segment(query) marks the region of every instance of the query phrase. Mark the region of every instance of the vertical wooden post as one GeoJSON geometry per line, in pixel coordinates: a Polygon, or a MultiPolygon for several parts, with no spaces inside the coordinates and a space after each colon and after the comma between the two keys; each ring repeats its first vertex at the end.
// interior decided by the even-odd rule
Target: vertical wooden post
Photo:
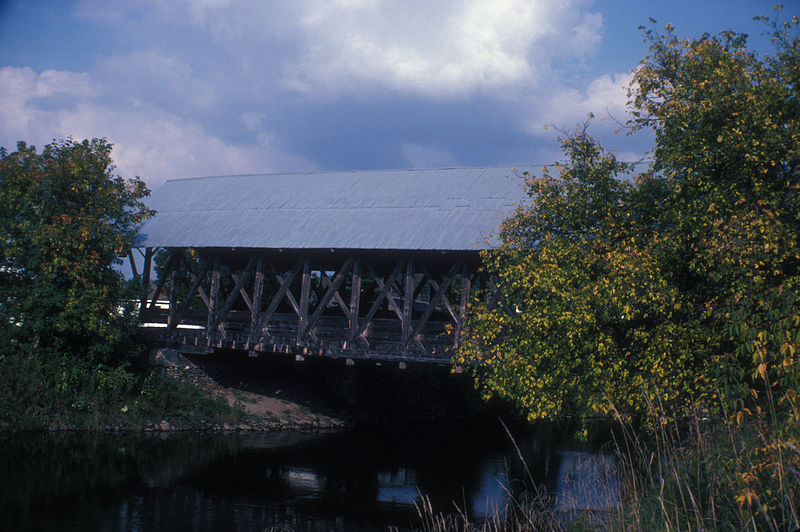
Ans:
{"type": "Polygon", "coordinates": [[[347,342],[348,347],[355,347],[356,338],[359,326],[359,318],[361,286],[361,271],[362,267],[360,258],[355,260],[353,268],[351,288],[350,307],[350,315],[349,328],[347,342]]]}
{"type": "Polygon", "coordinates": [[[459,326],[463,326],[464,319],[465,319],[471,291],[471,269],[468,263],[464,263],[462,271],[462,286],[460,304],[460,321],[459,326]]]}
{"type": "Polygon", "coordinates": [[[297,345],[302,345],[306,333],[305,328],[308,322],[308,310],[310,295],[310,266],[308,258],[303,258],[303,268],[301,286],[301,298],[299,306],[300,308],[298,324],[297,341],[297,345]]]}
{"type": "Polygon", "coordinates": [[[133,279],[137,281],[139,280],[139,275],[133,253],[133,249],[132,248],[128,250],[127,258],[128,257],[133,279]]]}
{"type": "Polygon", "coordinates": [[[140,300],[140,317],[143,318],[147,307],[148,297],[150,290],[150,283],[151,267],[153,255],[153,248],[149,247],[145,249],[145,256],[141,278],[143,289],[142,296],[140,300]]]}
{"type": "Polygon", "coordinates": [[[260,318],[260,311],[263,294],[265,260],[260,256],[257,261],[254,283],[253,296],[251,314],[251,328],[248,343],[249,349],[253,351],[253,347],[257,340],[258,336],[258,325],[260,318]]]}
{"type": "Polygon", "coordinates": [[[214,256],[214,261],[209,298],[209,306],[206,333],[208,346],[212,346],[215,342],[217,325],[216,320],[216,313],[218,305],[220,285],[220,261],[218,256],[214,256]]]}
{"type": "Polygon", "coordinates": [[[179,259],[179,254],[182,254],[183,250],[174,250],[173,254],[176,259],[172,261],[173,267],[169,273],[170,279],[169,311],[167,323],[167,331],[170,339],[177,326],[178,304],[178,272],[180,268],[181,261],[179,259]]]}
{"type": "Polygon", "coordinates": [[[404,301],[402,327],[401,346],[401,350],[404,354],[411,339],[412,321],[414,293],[414,273],[413,260],[409,260],[406,265],[405,277],[404,301]]]}
{"type": "Polygon", "coordinates": [[[459,317],[455,338],[455,345],[458,346],[460,341],[461,333],[465,323],[467,309],[471,292],[471,269],[469,263],[464,263],[462,270],[462,280],[459,317]]]}

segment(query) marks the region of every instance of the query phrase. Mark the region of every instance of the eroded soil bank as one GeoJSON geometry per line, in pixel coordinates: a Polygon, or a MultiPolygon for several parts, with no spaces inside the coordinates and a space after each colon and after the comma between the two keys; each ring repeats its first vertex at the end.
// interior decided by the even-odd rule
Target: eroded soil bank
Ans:
{"type": "MultiPolygon", "coordinates": [[[[247,422],[205,428],[217,430],[335,430],[345,425],[358,424],[450,422],[496,418],[498,414],[514,417],[507,404],[484,404],[474,390],[470,377],[464,374],[452,374],[449,367],[409,363],[402,370],[399,364],[358,360],[351,366],[341,359],[307,357],[304,361],[296,361],[293,355],[261,354],[256,358],[247,357],[247,353],[221,351],[210,355],[181,356],[179,362],[166,365],[164,372],[171,377],[189,381],[206,392],[222,397],[243,411],[247,422]]],[[[150,430],[175,430],[169,420],[146,427],[150,430]]]]}

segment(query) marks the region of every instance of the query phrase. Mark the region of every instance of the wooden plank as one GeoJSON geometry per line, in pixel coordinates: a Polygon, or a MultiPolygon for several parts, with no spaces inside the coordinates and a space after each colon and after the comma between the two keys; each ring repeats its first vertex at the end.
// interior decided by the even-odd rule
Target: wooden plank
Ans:
{"type": "MultiPolygon", "coordinates": [[[[434,295],[431,299],[422,315],[418,321],[409,339],[416,339],[422,329],[427,323],[433,311],[446,292],[455,277],[460,263],[456,262],[444,277],[442,284],[435,288],[436,291],[434,295]]],[[[436,281],[429,276],[429,280],[432,284],[436,281]]]]}
{"type": "Polygon", "coordinates": [[[302,345],[306,326],[308,320],[308,311],[310,295],[310,286],[311,282],[310,275],[310,262],[306,257],[303,261],[303,268],[301,284],[300,303],[298,314],[298,323],[297,344],[302,345]]]}
{"type": "Polygon", "coordinates": [[[305,337],[306,333],[314,328],[334,295],[343,282],[352,265],[352,258],[349,256],[335,276],[331,285],[321,299],[314,313],[305,325],[303,325],[303,329],[299,335],[299,339],[305,337]]]}
{"type": "MultiPolygon", "coordinates": [[[[335,290],[333,297],[337,305],[342,311],[346,318],[350,319],[350,311],[348,306],[341,295],[338,290],[335,290]]],[[[333,285],[331,280],[325,272],[321,272],[321,279],[327,290],[333,285]]]]}
{"type": "MultiPolygon", "coordinates": [[[[253,309],[253,304],[248,293],[244,287],[239,288],[239,293],[252,315],[253,309]]],[[[234,283],[239,284],[240,280],[237,274],[231,272],[231,278],[233,279],[234,283]]]]}
{"type": "Polygon", "coordinates": [[[415,286],[413,260],[409,260],[406,265],[404,278],[405,282],[404,290],[403,313],[401,319],[402,323],[401,336],[401,351],[405,351],[408,345],[411,336],[413,309],[415,286]]]}
{"type": "Polygon", "coordinates": [[[146,290],[149,285],[151,268],[153,253],[153,248],[148,247],[145,251],[145,255],[142,276],[143,295],[140,301],[140,316],[143,316],[147,306],[147,299],[146,290]]]}
{"type": "Polygon", "coordinates": [[[217,313],[215,320],[216,323],[220,323],[224,322],[236,299],[240,294],[244,286],[249,280],[255,266],[255,257],[251,257],[240,279],[239,277],[235,285],[231,290],[222,307],[217,313]]]}
{"type": "MultiPolygon", "coordinates": [[[[370,273],[375,279],[378,284],[380,289],[371,306],[357,330],[355,337],[361,337],[380,306],[390,287],[394,283],[385,283],[382,279],[369,264],[366,264],[370,273]]],[[[401,259],[395,266],[388,278],[391,279],[399,273],[405,264],[405,259],[401,259]]]]}
{"type": "Polygon", "coordinates": [[[127,254],[129,262],[133,277],[135,280],[139,280],[139,274],[137,268],[135,259],[133,254],[132,249],[129,249],[127,254]]]}
{"type": "Polygon", "coordinates": [[[290,295],[289,288],[302,267],[303,262],[301,258],[287,274],[285,278],[280,276],[272,265],[269,265],[278,283],[279,287],[277,291],[265,312],[259,316],[257,328],[259,332],[257,341],[261,342],[263,337],[267,334],[267,327],[273,315],[277,309],[284,296],[290,295]]]}
{"type": "Polygon", "coordinates": [[[462,270],[462,280],[460,304],[460,313],[459,328],[463,327],[468,307],[471,290],[471,269],[469,263],[464,263],[462,270]]]}
{"type": "MultiPolygon", "coordinates": [[[[190,270],[190,265],[186,264],[187,271],[188,271],[192,280],[192,284],[179,308],[177,317],[178,323],[186,315],[191,299],[196,291],[197,291],[202,280],[210,269],[211,264],[207,262],[203,267],[199,275],[193,275],[190,270]]],[[[207,308],[208,306],[208,301],[206,297],[205,302],[207,308]]]]}
{"type": "Polygon", "coordinates": [[[207,263],[200,275],[196,275],[190,271],[188,272],[194,286],[196,283],[196,289],[197,293],[200,297],[204,303],[207,309],[211,308],[209,298],[204,290],[201,285],[203,279],[210,269],[211,267],[211,263],[207,263]]]}
{"type": "MultiPolygon", "coordinates": [[[[150,303],[147,309],[150,310],[154,307],[158,297],[158,295],[163,288],[169,276],[170,275],[164,275],[159,281],[153,292],[150,297],[150,303]]],[[[167,274],[174,268],[175,264],[178,259],[177,251],[173,251],[167,266],[166,271],[167,274]]]]}
{"type": "MultiPolygon", "coordinates": [[[[454,323],[458,325],[458,315],[455,311],[452,305],[444,294],[441,298],[442,303],[444,304],[454,323]]],[[[438,292],[440,286],[430,274],[424,266],[423,263],[422,268],[425,273],[429,278],[431,283],[434,288],[438,292]]]]}
{"type": "Polygon", "coordinates": [[[167,322],[167,333],[169,337],[174,331],[177,325],[178,299],[178,273],[180,266],[180,261],[176,261],[175,268],[172,269],[169,275],[170,281],[169,312],[167,322]]]}
{"type": "Polygon", "coordinates": [[[349,309],[349,323],[347,343],[350,345],[354,343],[359,325],[359,311],[361,295],[361,273],[362,263],[360,258],[355,260],[351,284],[350,308],[349,309]]]}
{"type": "Polygon", "coordinates": [[[218,256],[215,256],[213,266],[208,309],[208,315],[206,331],[209,346],[213,345],[216,334],[216,310],[218,306],[218,302],[220,283],[220,261],[218,256]]]}
{"type": "MultiPolygon", "coordinates": [[[[403,266],[407,263],[407,260],[401,260],[401,269],[391,274],[385,282],[382,277],[375,272],[373,268],[369,265],[369,271],[375,278],[376,283],[382,291],[386,290],[386,292],[390,291],[392,288],[396,287],[396,283],[395,279],[397,275],[401,271],[403,266]]],[[[392,297],[387,297],[387,302],[390,309],[397,315],[398,319],[402,322],[404,314],[392,297]]]]}
{"type": "Polygon", "coordinates": [[[248,339],[248,345],[252,350],[252,346],[258,341],[258,328],[259,316],[263,294],[264,282],[264,276],[265,262],[263,257],[258,257],[257,262],[254,283],[252,303],[250,307],[251,313],[251,324],[250,333],[248,339]]]}

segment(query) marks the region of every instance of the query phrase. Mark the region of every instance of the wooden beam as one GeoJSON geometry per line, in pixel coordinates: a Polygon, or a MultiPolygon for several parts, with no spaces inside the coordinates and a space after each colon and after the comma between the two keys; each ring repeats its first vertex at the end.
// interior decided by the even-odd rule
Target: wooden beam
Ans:
{"type": "Polygon", "coordinates": [[[216,336],[216,310],[218,307],[218,303],[220,284],[220,261],[219,256],[215,256],[213,266],[211,284],[209,297],[208,314],[206,333],[209,346],[213,346],[216,336]]]}
{"type": "Polygon", "coordinates": [[[361,289],[361,272],[362,262],[360,258],[355,260],[351,283],[349,327],[347,341],[348,345],[353,345],[357,336],[357,332],[359,325],[359,313],[361,289]]]}
{"type": "Polygon", "coordinates": [[[302,344],[303,339],[307,322],[308,322],[308,311],[310,295],[310,286],[311,282],[310,273],[310,263],[308,259],[304,257],[303,262],[303,268],[301,284],[300,305],[298,315],[298,325],[297,338],[296,340],[298,345],[302,344]]]}
{"type": "Polygon", "coordinates": [[[251,313],[251,327],[248,339],[248,347],[252,350],[254,345],[258,339],[258,323],[262,297],[263,297],[265,260],[260,256],[257,260],[253,291],[252,304],[250,307],[251,313]]]}
{"type": "Polygon", "coordinates": [[[471,269],[469,264],[465,262],[462,269],[462,280],[460,304],[460,315],[459,328],[463,327],[468,307],[471,290],[471,269]]]}
{"type": "MultiPolygon", "coordinates": [[[[452,305],[444,294],[441,298],[442,303],[444,304],[455,324],[459,324],[458,323],[459,318],[452,305]]],[[[437,292],[440,288],[440,286],[425,268],[423,263],[422,268],[423,270],[429,278],[432,285],[437,292]]]]}
{"type": "Polygon", "coordinates": [[[220,324],[224,321],[231,309],[236,299],[240,294],[244,286],[249,280],[255,266],[255,257],[251,257],[243,273],[241,278],[238,278],[236,284],[231,290],[223,305],[215,318],[215,323],[220,324]]]}
{"type": "MultiPolygon", "coordinates": [[[[164,286],[169,276],[169,272],[175,267],[175,263],[178,259],[178,252],[174,249],[168,262],[165,274],[159,281],[153,292],[150,297],[150,303],[147,308],[149,310],[153,308],[160,292],[164,286]]],[[[182,250],[180,250],[180,251],[182,255],[182,250]]]]}
{"type": "MultiPolygon", "coordinates": [[[[338,290],[338,289],[334,291],[333,298],[337,305],[342,311],[349,322],[350,318],[350,310],[348,305],[338,290]]],[[[321,278],[324,285],[328,290],[333,284],[332,281],[325,272],[321,272],[321,278]]]]}
{"type": "MultiPolygon", "coordinates": [[[[431,299],[422,315],[416,325],[409,339],[416,339],[419,334],[429,319],[436,306],[445,294],[456,274],[457,273],[459,264],[455,263],[445,276],[441,284],[436,290],[435,294],[431,299]]],[[[435,282],[430,276],[428,281],[435,282]]]]}
{"type": "MultiPolygon", "coordinates": [[[[371,265],[368,265],[370,273],[374,276],[376,282],[382,292],[386,292],[384,296],[393,288],[396,286],[395,278],[407,263],[406,258],[398,264],[402,267],[396,272],[392,272],[385,282],[382,277],[375,272],[371,265]]],[[[390,309],[394,311],[401,323],[404,318],[404,314],[395,301],[393,297],[387,297],[387,303],[390,309]]]]}
{"type": "Polygon", "coordinates": [[[143,294],[140,300],[140,317],[143,315],[147,305],[147,289],[149,288],[151,267],[153,252],[153,248],[149,247],[145,249],[143,270],[141,278],[143,290],[143,294]]]}
{"type": "MultiPolygon", "coordinates": [[[[253,314],[253,304],[247,291],[244,286],[239,289],[239,294],[242,298],[249,311],[253,314]]],[[[232,279],[233,279],[234,283],[239,284],[240,279],[236,273],[230,273],[232,279]]]]}
{"type": "MultiPolygon", "coordinates": [[[[189,264],[187,262],[186,267],[192,280],[192,284],[187,292],[185,297],[178,311],[177,319],[178,323],[182,320],[188,310],[192,298],[195,292],[197,291],[202,280],[209,271],[211,264],[207,262],[203,267],[199,275],[195,275],[191,273],[189,264]]],[[[208,308],[208,301],[206,297],[205,303],[208,308]]],[[[201,295],[205,296],[204,291],[201,295]]]]}
{"type": "Polygon", "coordinates": [[[301,339],[305,337],[306,333],[314,328],[322,316],[328,304],[331,300],[336,292],[343,282],[352,264],[352,258],[349,256],[335,276],[331,285],[321,299],[314,313],[308,321],[299,337],[301,339]]]}
{"type": "Polygon", "coordinates": [[[406,351],[411,335],[414,295],[415,289],[413,260],[408,260],[405,270],[404,282],[404,288],[403,315],[401,319],[402,323],[401,338],[401,350],[406,351]]]}
{"type": "Polygon", "coordinates": [[[133,277],[134,279],[139,280],[139,275],[136,264],[132,249],[128,249],[128,258],[133,277]]]}
{"type": "Polygon", "coordinates": [[[279,285],[278,290],[264,313],[259,315],[257,329],[259,331],[257,341],[260,342],[263,337],[267,334],[267,328],[272,316],[277,309],[281,301],[286,295],[290,295],[289,288],[302,267],[303,262],[301,258],[287,274],[285,278],[280,276],[271,264],[270,267],[279,285]]]}
{"type": "MultiPolygon", "coordinates": [[[[385,283],[379,275],[374,270],[371,265],[367,264],[368,269],[379,285],[380,290],[363,320],[360,324],[354,337],[360,337],[364,332],[380,306],[388,291],[392,283],[385,283]]],[[[405,259],[401,259],[395,266],[388,278],[391,279],[399,273],[405,264],[405,259]]]]}
{"type": "Polygon", "coordinates": [[[191,279],[196,288],[197,293],[200,297],[208,310],[210,307],[210,303],[209,298],[201,284],[205,276],[211,268],[211,263],[208,261],[206,265],[199,276],[190,271],[188,272],[191,279]]]}
{"type": "Polygon", "coordinates": [[[175,261],[175,266],[169,274],[170,280],[169,310],[167,324],[167,333],[170,338],[177,325],[178,299],[178,272],[180,268],[180,261],[175,261]]]}

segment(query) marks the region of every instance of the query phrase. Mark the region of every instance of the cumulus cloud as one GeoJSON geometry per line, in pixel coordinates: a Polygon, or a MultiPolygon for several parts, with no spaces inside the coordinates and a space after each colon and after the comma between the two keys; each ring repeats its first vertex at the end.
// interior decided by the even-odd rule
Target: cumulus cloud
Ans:
{"type": "Polygon", "coordinates": [[[603,20],[590,0],[444,0],[408,3],[391,0],[179,0],[78,0],[71,14],[107,33],[109,46],[85,72],[7,67],[0,70],[0,143],[7,146],[20,138],[40,145],[54,138],[104,136],[115,144],[115,158],[123,175],[139,174],[154,187],[166,178],[230,173],[327,169],[445,166],[549,162],[555,141],[540,136],[544,123],[570,127],[591,112],[604,117],[605,109],[624,120],[624,76],[614,74],[587,81],[583,72],[602,38],[603,20]]]}
{"type": "Polygon", "coordinates": [[[249,143],[231,143],[206,130],[201,124],[168,112],[162,108],[137,99],[120,101],[114,104],[101,102],[96,96],[104,93],[107,89],[86,73],[73,73],[48,70],[38,74],[29,68],[4,67],[0,69],[0,141],[11,150],[18,139],[41,147],[56,138],[73,137],[77,139],[105,137],[114,143],[113,156],[120,174],[127,176],[140,175],[153,188],[169,178],[222,174],[266,172],[291,169],[310,170],[315,166],[305,158],[275,148],[271,136],[262,131],[249,143]],[[55,106],[42,104],[59,96],[64,103],[55,106]]]}
{"type": "Polygon", "coordinates": [[[529,124],[529,131],[535,135],[541,135],[548,126],[571,129],[574,125],[584,122],[591,112],[606,129],[616,129],[619,123],[624,122],[629,118],[627,108],[627,88],[631,80],[631,74],[603,75],[594,79],[584,88],[573,88],[563,87],[558,91],[551,93],[548,99],[535,106],[534,115],[529,124]]]}
{"type": "Polygon", "coordinates": [[[388,0],[337,1],[305,0],[300,25],[307,45],[304,53],[288,72],[287,79],[294,87],[310,90],[358,90],[365,81],[380,86],[432,96],[464,95],[476,91],[506,91],[539,82],[553,59],[564,55],[580,57],[591,52],[600,39],[602,18],[585,10],[585,2],[568,1],[555,3],[544,0],[444,0],[422,5],[388,0]]]}

